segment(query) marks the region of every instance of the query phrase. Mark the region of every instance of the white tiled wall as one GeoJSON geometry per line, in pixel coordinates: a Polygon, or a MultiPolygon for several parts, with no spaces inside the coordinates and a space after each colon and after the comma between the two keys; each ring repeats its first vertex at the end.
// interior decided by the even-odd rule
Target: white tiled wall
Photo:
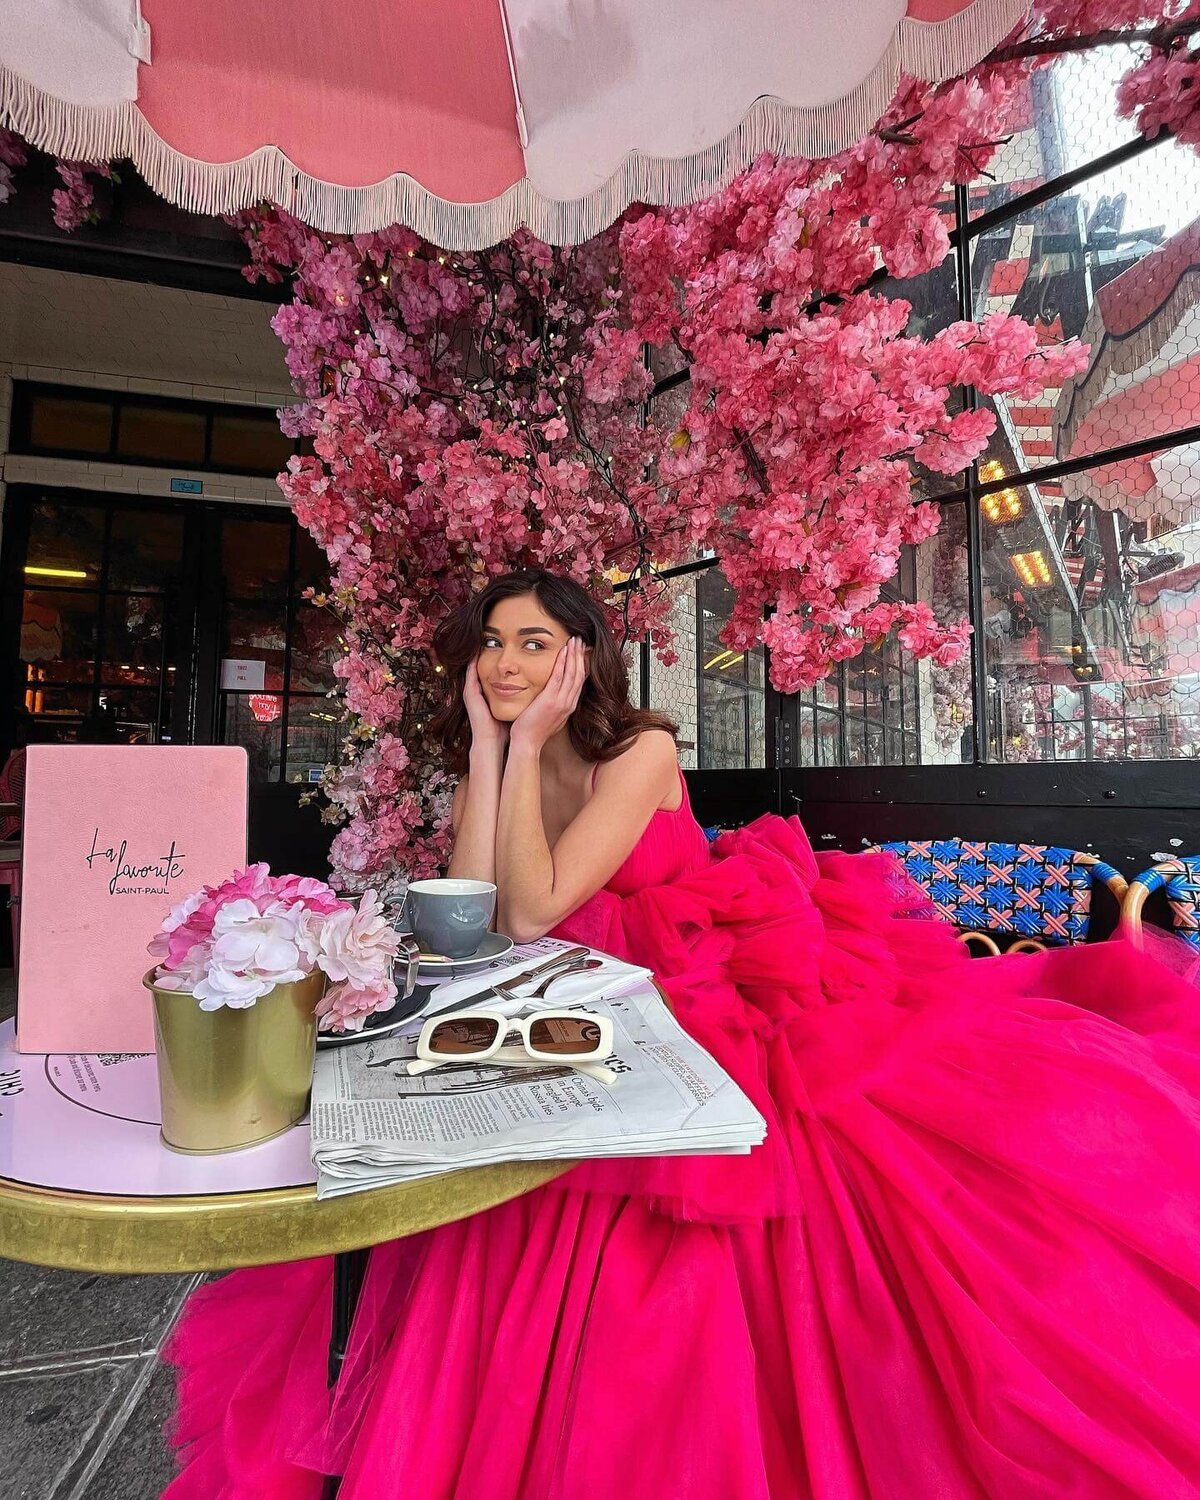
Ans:
{"type": "Polygon", "coordinates": [[[276,402],[290,387],[280,343],[269,326],[274,306],[263,302],[9,264],[0,264],[0,362],[27,367],[29,378],[92,384],[202,399],[276,402]]]}
{"type": "Polygon", "coordinates": [[[26,381],[159,395],[176,399],[276,407],[293,402],[280,344],[269,325],[270,304],[4,264],[0,269],[0,508],[7,483],[32,483],[131,495],[170,497],[182,505],[196,499],[279,506],[286,504],[273,478],[9,454],[13,381],[26,381]],[[199,479],[203,496],[171,495],[172,478],[199,479]]]}

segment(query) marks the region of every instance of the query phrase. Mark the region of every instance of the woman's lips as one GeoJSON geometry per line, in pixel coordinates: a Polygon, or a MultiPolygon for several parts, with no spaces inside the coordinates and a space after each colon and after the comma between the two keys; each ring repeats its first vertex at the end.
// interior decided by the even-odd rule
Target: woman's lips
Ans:
{"type": "Polygon", "coordinates": [[[493,684],[491,690],[495,695],[503,697],[513,697],[518,696],[523,693],[526,689],[522,687],[510,686],[502,686],[498,684],[493,684]]]}

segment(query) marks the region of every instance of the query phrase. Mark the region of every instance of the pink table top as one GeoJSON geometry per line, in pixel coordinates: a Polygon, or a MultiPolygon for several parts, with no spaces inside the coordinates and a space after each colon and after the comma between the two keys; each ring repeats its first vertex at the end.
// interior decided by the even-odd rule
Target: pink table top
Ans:
{"type": "Polygon", "coordinates": [[[189,1156],[170,1151],[161,1143],[156,1065],[152,1054],[33,1054],[14,1051],[14,1022],[0,1024],[0,1178],[34,1187],[107,1196],[157,1198],[237,1193],[314,1184],[307,1119],[280,1137],[255,1147],[211,1156],[189,1156]]]}

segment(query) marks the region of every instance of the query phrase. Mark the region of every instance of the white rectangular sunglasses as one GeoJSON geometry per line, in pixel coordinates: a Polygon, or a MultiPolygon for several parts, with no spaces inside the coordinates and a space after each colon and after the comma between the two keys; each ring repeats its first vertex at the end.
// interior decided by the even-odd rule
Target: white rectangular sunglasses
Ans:
{"type": "Polygon", "coordinates": [[[514,1020],[495,1010],[482,1008],[429,1018],[423,1026],[417,1044],[417,1058],[407,1064],[410,1075],[417,1075],[448,1064],[493,1064],[505,1066],[529,1066],[530,1062],[570,1067],[605,1085],[613,1083],[618,1075],[602,1063],[613,1051],[614,1031],[611,1018],[577,1010],[545,1010],[514,1020]]]}

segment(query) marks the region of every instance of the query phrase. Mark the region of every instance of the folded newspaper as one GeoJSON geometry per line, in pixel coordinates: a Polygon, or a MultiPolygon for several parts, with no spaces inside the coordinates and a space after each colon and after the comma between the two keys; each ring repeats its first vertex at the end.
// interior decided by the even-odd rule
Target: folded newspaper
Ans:
{"type": "Polygon", "coordinates": [[[415,1057],[420,1018],[407,1028],[352,1046],[318,1053],[312,1098],[311,1133],[319,1199],[409,1181],[463,1168],[513,1160],[554,1160],[670,1154],[744,1154],[764,1140],[766,1126],[759,1112],[713,1058],[681,1029],[650,980],[638,973],[618,983],[619,994],[553,1003],[609,1015],[614,1023],[614,1052],[607,1065],[619,1075],[610,1087],[572,1070],[552,1065],[515,1068],[457,1064],[412,1078],[406,1064],[415,1057]]]}

